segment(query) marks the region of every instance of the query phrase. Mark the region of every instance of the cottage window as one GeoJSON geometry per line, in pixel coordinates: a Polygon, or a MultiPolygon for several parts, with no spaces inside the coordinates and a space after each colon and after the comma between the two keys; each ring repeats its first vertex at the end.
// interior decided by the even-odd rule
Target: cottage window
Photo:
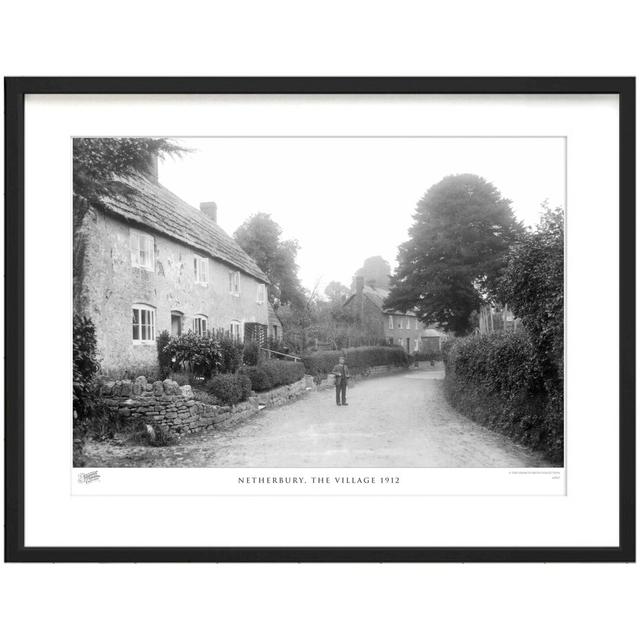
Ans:
{"type": "Polygon", "coordinates": [[[138,344],[153,343],[156,337],[156,311],[153,307],[146,305],[139,304],[132,307],[132,336],[133,342],[138,344]]]}
{"type": "Polygon", "coordinates": [[[409,329],[410,329],[410,319],[408,316],[406,319],[406,328],[409,329]]]}
{"type": "Polygon", "coordinates": [[[419,328],[419,322],[417,317],[415,320],[415,329],[418,330],[419,328]]]}
{"type": "Polygon", "coordinates": [[[394,327],[393,320],[393,316],[390,315],[388,318],[388,328],[392,330],[394,327]]]}
{"type": "Polygon", "coordinates": [[[229,271],[229,293],[236,296],[240,296],[240,271],[229,271]]]}
{"type": "Polygon", "coordinates": [[[236,341],[240,341],[240,322],[233,320],[235,321],[231,321],[230,326],[230,335],[232,339],[236,341]]]}
{"type": "Polygon", "coordinates": [[[195,255],[194,258],[194,274],[196,283],[206,285],[208,282],[208,259],[200,256],[195,255]]]}
{"type": "Polygon", "coordinates": [[[257,287],[257,303],[259,304],[263,304],[265,300],[265,293],[266,289],[265,284],[261,283],[259,283],[257,287]]]}
{"type": "Polygon", "coordinates": [[[207,316],[201,315],[196,315],[193,320],[193,329],[194,333],[200,336],[206,335],[207,331],[207,320],[208,322],[207,316]]]}
{"type": "Polygon", "coordinates": [[[132,266],[152,271],[154,270],[154,237],[138,230],[130,229],[130,249],[132,266]]]}
{"type": "Polygon", "coordinates": [[[273,325],[273,339],[276,341],[278,341],[278,325],[273,325]]]}

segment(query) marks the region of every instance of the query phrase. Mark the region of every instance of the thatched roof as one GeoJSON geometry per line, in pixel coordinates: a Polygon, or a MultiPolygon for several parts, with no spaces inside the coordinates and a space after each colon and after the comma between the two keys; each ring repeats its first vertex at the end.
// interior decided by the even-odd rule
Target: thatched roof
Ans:
{"type": "Polygon", "coordinates": [[[121,186],[122,195],[103,196],[99,204],[106,212],[122,217],[131,222],[137,223],[192,247],[230,265],[263,282],[268,283],[268,278],[245,252],[211,217],[190,205],[163,186],[143,176],[116,181],[115,186],[121,186]]]}

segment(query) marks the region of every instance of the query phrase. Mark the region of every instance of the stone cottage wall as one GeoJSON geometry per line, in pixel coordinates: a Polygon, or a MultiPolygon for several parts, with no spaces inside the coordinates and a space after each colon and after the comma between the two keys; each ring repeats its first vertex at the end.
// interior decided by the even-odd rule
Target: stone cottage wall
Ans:
{"type": "Polygon", "coordinates": [[[258,281],[247,274],[241,273],[240,296],[230,294],[228,288],[228,273],[235,268],[208,257],[209,283],[196,283],[193,265],[194,256],[202,254],[187,246],[153,231],[142,229],[154,237],[154,271],[148,271],[131,265],[130,225],[120,219],[90,208],[85,214],[77,237],[82,240],[82,251],[78,251],[78,265],[74,265],[74,297],[75,309],[90,318],[95,323],[97,344],[103,372],[112,376],[126,375],[125,371],[149,371],[157,367],[157,350],[155,342],[134,344],[132,338],[132,304],[148,304],[156,309],[156,336],[164,330],[171,331],[171,313],[182,314],[182,329],[184,333],[193,328],[193,319],[197,314],[208,317],[208,330],[229,329],[231,321],[260,323],[266,325],[268,321],[268,304],[257,302],[258,281]]]}

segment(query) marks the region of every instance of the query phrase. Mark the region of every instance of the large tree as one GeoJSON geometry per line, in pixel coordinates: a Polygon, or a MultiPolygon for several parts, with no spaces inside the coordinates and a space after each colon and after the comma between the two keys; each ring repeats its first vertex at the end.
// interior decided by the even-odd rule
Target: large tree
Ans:
{"type": "Polygon", "coordinates": [[[73,190],[75,195],[81,196],[90,201],[96,198],[123,189],[116,179],[130,177],[148,171],[157,158],[182,154],[188,150],[165,138],[138,138],[107,137],[103,138],[73,138],[73,190]]]}
{"type": "Polygon", "coordinates": [[[564,212],[562,208],[550,209],[545,202],[540,223],[534,231],[524,234],[521,240],[511,250],[506,268],[500,282],[499,293],[501,300],[509,305],[516,317],[520,318],[534,341],[547,375],[562,375],[562,368],[564,345],[564,212]]]}
{"type": "Polygon", "coordinates": [[[132,188],[121,180],[146,173],[152,170],[158,158],[179,155],[189,151],[167,138],[122,138],[73,138],[73,257],[74,303],[76,310],[80,310],[83,303],[77,296],[81,296],[85,274],[85,255],[88,239],[83,223],[91,205],[104,196],[114,195],[126,197],[132,192],[132,188]]]}
{"type": "Polygon", "coordinates": [[[509,249],[523,231],[522,225],[515,220],[509,201],[503,197],[494,185],[481,177],[470,174],[448,176],[430,188],[417,205],[413,224],[409,231],[410,239],[399,248],[397,271],[391,279],[391,292],[387,300],[387,306],[402,312],[415,308],[421,320],[427,324],[436,323],[458,335],[463,335],[472,328],[470,315],[484,303],[495,299],[498,282],[505,265],[509,249]]]}
{"type": "Polygon", "coordinates": [[[366,258],[362,266],[355,273],[352,280],[352,289],[355,289],[356,277],[363,277],[365,285],[373,286],[384,289],[388,289],[391,272],[390,264],[385,259],[378,255],[366,258]]]}
{"type": "Polygon", "coordinates": [[[344,302],[350,291],[348,287],[337,281],[330,281],[323,291],[325,295],[331,303],[340,303],[344,302]]]}
{"type": "Polygon", "coordinates": [[[269,278],[271,285],[269,289],[269,298],[271,302],[284,305],[290,304],[300,308],[305,306],[306,300],[305,295],[297,274],[298,268],[296,261],[297,253],[299,246],[296,240],[281,240],[282,230],[269,214],[258,212],[248,219],[234,232],[234,238],[246,253],[253,258],[256,263],[269,278]]]}

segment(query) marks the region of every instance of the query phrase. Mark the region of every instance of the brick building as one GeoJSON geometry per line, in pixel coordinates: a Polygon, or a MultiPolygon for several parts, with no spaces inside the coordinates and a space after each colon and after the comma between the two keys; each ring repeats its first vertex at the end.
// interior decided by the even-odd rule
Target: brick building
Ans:
{"type": "Polygon", "coordinates": [[[122,195],[103,197],[100,202],[89,204],[82,198],[74,199],[74,310],[92,319],[95,324],[99,355],[105,372],[157,366],[156,336],[165,329],[175,335],[191,331],[200,334],[222,328],[239,340],[254,339],[264,342],[273,329],[269,325],[269,307],[266,289],[268,279],[255,263],[217,223],[216,203],[202,203],[199,210],[189,205],[157,182],[157,174],[121,181],[122,195]]]}
{"type": "Polygon", "coordinates": [[[356,290],[344,303],[344,307],[350,310],[358,317],[361,329],[373,339],[378,339],[389,344],[401,345],[407,352],[439,352],[446,336],[434,327],[424,325],[412,311],[401,313],[385,308],[385,300],[389,294],[389,290],[373,286],[365,285],[363,277],[357,277],[356,282],[356,290]]]}

